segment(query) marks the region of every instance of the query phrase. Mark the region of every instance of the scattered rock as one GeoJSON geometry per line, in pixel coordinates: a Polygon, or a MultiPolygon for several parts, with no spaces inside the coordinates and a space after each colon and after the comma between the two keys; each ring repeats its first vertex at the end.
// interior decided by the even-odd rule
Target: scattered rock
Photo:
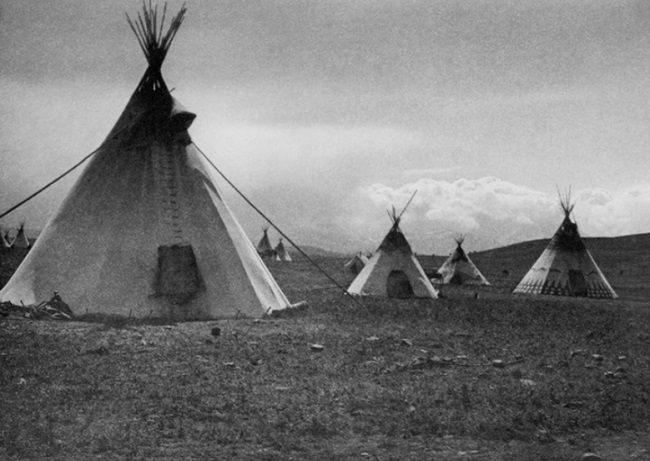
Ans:
{"type": "Polygon", "coordinates": [[[573,402],[568,402],[563,404],[564,407],[570,409],[576,409],[585,407],[585,402],[577,401],[571,401],[573,402]]]}
{"type": "Polygon", "coordinates": [[[107,346],[102,344],[98,347],[94,349],[88,350],[86,352],[87,355],[105,355],[109,353],[109,350],[107,346]]]}
{"type": "Polygon", "coordinates": [[[570,352],[570,358],[571,358],[577,355],[584,355],[586,354],[586,350],[582,349],[577,349],[570,352]]]}

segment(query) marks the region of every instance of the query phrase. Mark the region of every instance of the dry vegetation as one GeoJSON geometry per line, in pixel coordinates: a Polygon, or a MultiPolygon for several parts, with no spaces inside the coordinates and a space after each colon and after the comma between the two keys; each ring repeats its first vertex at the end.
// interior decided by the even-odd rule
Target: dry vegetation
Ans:
{"type": "MultiPolygon", "coordinates": [[[[481,253],[471,256],[494,286],[483,288],[445,288],[445,299],[412,301],[368,299],[359,307],[304,261],[270,266],[291,301],[307,300],[309,307],[259,321],[239,320],[170,324],[155,324],[106,318],[71,322],[31,321],[12,316],[0,321],[0,407],[0,459],[44,458],[65,459],[318,459],[555,460],[578,459],[585,451],[595,451],[608,460],[650,459],[650,309],[636,298],[609,301],[513,296],[508,293],[528,264],[508,262],[510,276],[501,275],[501,266],[489,270],[481,253]],[[323,345],[323,351],[313,350],[312,344],[323,345]]],[[[353,278],[342,270],[343,259],[324,258],[319,261],[345,285],[353,278]]],[[[632,294],[639,295],[643,279],[629,279],[632,294]]],[[[623,277],[611,282],[619,293],[627,293],[623,277]]]]}

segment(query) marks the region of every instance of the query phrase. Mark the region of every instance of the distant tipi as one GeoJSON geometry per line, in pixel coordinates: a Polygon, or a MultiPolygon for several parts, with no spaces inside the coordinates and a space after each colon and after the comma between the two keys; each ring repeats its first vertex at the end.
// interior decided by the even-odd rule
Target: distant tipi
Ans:
{"type": "Polygon", "coordinates": [[[358,253],[353,256],[350,260],[345,263],[344,267],[350,272],[355,275],[359,273],[365,266],[368,263],[369,259],[363,252],[359,251],[358,253]]]}
{"type": "Polygon", "coordinates": [[[21,223],[17,233],[11,244],[12,248],[21,248],[25,249],[30,247],[30,243],[25,233],[24,223],[21,223]]]}
{"type": "Polygon", "coordinates": [[[576,296],[598,298],[614,298],[618,297],[606,279],[589,252],[579,234],[577,224],[571,221],[570,215],[575,205],[571,203],[569,193],[564,197],[560,197],[560,204],[564,214],[564,220],[546,248],[539,258],[513,291],[515,293],[543,294],[565,296],[576,296]]]}
{"type": "Polygon", "coordinates": [[[274,250],[275,254],[276,254],[275,259],[278,261],[290,262],[292,259],[290,255],[286,249],[282,240],[282,238],[280,238],[280,239],[274,250]]]}
{"type": "Polygon", "coordinates": [[[353,295],[370,296],[377,296],[393,298],[403,298],[422,297],[437,298],[438,294],[425,274],[421,266],[414,255],[410,246],[399,226],[401,214],[397,216],[394,209],[391,218],[393,224],[378,249],[359,273],[348,288],[348,292],[353,295]]]}
{"type": "Polygon", "coordinates": [[[459,236],[456,240],[457,246],[455,250],[438,270],[438,272],[442,277],[442,283],[449,284],[472,284],[489,285],[489,283],[462,248],[462,244],[464,241],[464,236],[459,236]]]}
{"type": "Polygon", "coordinates": [[[263,235],[257,245],[256,249],[258,254],[263,258],[273,258],[275,255],[275,251],[272,246],[269,239],[268,235],[268,231],[269,227],[263,227],[263,235]]]}
{"type": "Polygon", "coordinates": [[[9,236],[9,232],[2,232],[0,229],[0,247],[1,247],[5,249],[10,249],[12,245],[12,242],[9,236]]]}
{"type": "Polygon", "coordinates": [[[262,316],[266,313],[288,307],[289,303],[224,201],[203,155],[192,142],[188,129],[195,117],[173,98],[161,75],[161,67],[170,45],[184,18],[185,7],[172,19],[166,34],[155,9],[149,4],[132,27],[148,61],[148,68],[113,129],[96,152],[58,210],[49,221],[33,248],[0,294],[0,300],[29,305],[50,299],[56,290],[76,315],[90,313],[183,320],[191,320],[262,316]]]}

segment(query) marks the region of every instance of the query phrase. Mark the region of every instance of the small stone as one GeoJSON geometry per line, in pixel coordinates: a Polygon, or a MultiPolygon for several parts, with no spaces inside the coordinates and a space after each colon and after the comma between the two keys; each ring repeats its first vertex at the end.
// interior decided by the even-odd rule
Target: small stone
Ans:
{"type": "Polygon", "coordinates": [[[404,339],[401,340],[403,344],[407,345],[408,346],[413,346],[413,342],[409,339],[404,338],[404,339]]]}
{"type": "Polygon", "coordinates": [[[324,350],[324,346],[320,344],[318,344],[314,343],[316,344],[311,344],[311,349],[316,352],[321,352],[324,350]]]}
{"type": "Polygon", "coordinates": [[[496,359],[492,361],[492,365],[497,368],[504,368],[505,366],[505,365],[503,361],[504,360],[496,359]]]}
{"type": "Polygon", "coordinates": [[[601,461],[603,458],[594,453],[590,452],[587,452],[582,455],[580,459],[582,461],[601,461]]]}
{"type": "Polygon", "coordinates": [[[380,339],[376,336],[370,336],[366,338],[366,341],[372,342],[377,341],[380,339]]]}
{"type": "Polygon", "coordinates": [[[603,356],[599,354],[593,354],[592,357],[594,360],[599,361],[603,361],[603,356]]]}
{"type": "Polygon", "coordinates": [[[619,356],[616,358],[620,361],[626,360],[627,358],[627,356],[623,355],[619,356]]]}
{"type": "Polygon", "coordinates": [[[528,387],[532,387],[536,385],[536,382],[532,380],[528,379],[520,379],[520,383],[524,386],[528,387]]]}

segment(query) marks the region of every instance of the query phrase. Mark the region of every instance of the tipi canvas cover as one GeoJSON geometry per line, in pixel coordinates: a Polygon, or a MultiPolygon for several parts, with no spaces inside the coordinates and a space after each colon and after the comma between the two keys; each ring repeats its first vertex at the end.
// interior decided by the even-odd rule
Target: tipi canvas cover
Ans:
{"type": "Polygon", "coordinates": [[[275,251],[272,246],[269,239],[268,234],[268,226],[263,229],[263,236],[258,243],[256,249],[258,254],[263,258],[271,258],[275,255],[275,251]]]}
{"type": "Polygon", "coordinates": [[[579,235],[577,224],[571,221],[570,215],[575,204],[571,204],[568,196],[560,202],[565,216],[561,225],[542,254],[514,290],[514,293],[523,293],[557,295],[564,296],[579,296],[597,298],[614,298],[618,297],[602,273],[579,235]]]}
{"type": "Polygon", "coordinates": [[[8,284],[0,292],[0,300],[29,305],[50,299],[55,290],[76,314],[97,313],[137,317],[160,317],[184,320],[263,316],[267,312],[288,307],[289,303],[225,203],[199,150],[193,145],[187,130],[195,116],[181,107],[171,95],[159,71],[169,46],[184,17],[184,6],[164,34],[154,11],[146,8],[133,27],[148,61],[148,68],[121,116],[8,284]]]}
{"type": "Polygon", "coordinates": [[[289,253],[287,252],[282,240],[282,238],[281,237],[277,245],[274,250],[276,255],[276,260],[279,261],[289,262],[293,260],[292,259],[289,253]]]}
{"type": "Polygon", "coordinates": [[[487,280],[476,267],[462,248],[464,237],[456,238],[457,246],[455,250],[438,270],[438,272],[442,277],[442,283],[449,284],[471,284],[490,285],[487,280]]]}
{"type": "Polygon", "coordinates": [[[438,298],[437,292],[433,287],[413,253],[409,244],[399,227],[399,219],[393,212],[393,225],[377,250],[353,281],[348,289],[349,294],[364,296],[376,296],[394,298],[404,298],[421,297],[438,298]]]}

